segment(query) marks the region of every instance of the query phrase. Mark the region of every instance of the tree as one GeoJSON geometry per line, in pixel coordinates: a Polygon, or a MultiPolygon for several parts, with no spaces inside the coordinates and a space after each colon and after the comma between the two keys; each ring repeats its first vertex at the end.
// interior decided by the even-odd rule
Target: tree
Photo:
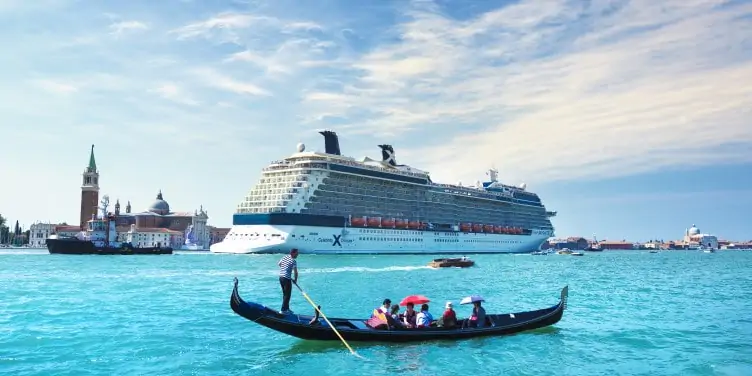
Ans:
{"type": "Polygon", "coordinates": [[[30,236],[30,230],[27,230],[23,232],[24,237],[22,240],[22,241],[24,245],[29,244],[30,236]]]}
{"type": "Polygon", "coordinates": [[[4,244],[8,242],[9,240],[9,229],[5,224],[7,223],[7,219],[1,215],[0,216],[0,244],[4,244]]]}

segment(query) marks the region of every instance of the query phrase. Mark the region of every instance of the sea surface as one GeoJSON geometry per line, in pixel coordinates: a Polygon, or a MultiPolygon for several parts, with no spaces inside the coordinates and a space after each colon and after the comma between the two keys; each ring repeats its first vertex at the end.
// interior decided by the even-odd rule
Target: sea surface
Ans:
{"type": "MultiPolygon", "coordinates": [[[[474,255],[475,268],[430,269],[425,265],[435,256],[342,256],[302,255],[298,258],[300,273],[299,284],[328,317],[365,317],[387,297],[396,302],[413,293],[431,297],[431,312],[439,316],[446,301],[453,301],[459,316],[465,317],[470,309],[457,303],[468,294],[484,295],[487,313],[538,309],[557,304],[561,287],[569,286],[568,308],[560,322],[552,327],[504,337],[405,344],[351,344],[365,360],[351,355],[341,343],[306,342],[277,333],[235,315],[228,305],[234,277],[238,277],[242,298],[279,309],[281,297],[276,268],[277,255],[225,255],[186,252],[163,256],[82,256],[50,255],[44,250],[4,250],[0,250],[0,375],[42,375],[537,375],[752,375],[752,252],[726,251],[710,254],[693,251],[677,251],[652,254],[645,251],[607,251],[583,256],[474,255]]],[[[290,308],[297,313],[311,314],[314,308],[294,289],[290,308]]]]}

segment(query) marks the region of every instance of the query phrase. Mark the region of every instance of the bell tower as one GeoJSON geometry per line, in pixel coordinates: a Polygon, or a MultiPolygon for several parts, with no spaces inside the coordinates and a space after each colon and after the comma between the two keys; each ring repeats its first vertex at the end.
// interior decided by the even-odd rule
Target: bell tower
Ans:
{"type": "Polygon", "coordinates": [[[94,150],[94,145],[91,145],[91,151],[88,165],[84,171],[83,175],[81,190],[81,200],[80,223],[81,228],[85,230],[87,221],[91,219],[93,215],[97,215],[99,186],[99,175],[95,161],[94,150]]]}

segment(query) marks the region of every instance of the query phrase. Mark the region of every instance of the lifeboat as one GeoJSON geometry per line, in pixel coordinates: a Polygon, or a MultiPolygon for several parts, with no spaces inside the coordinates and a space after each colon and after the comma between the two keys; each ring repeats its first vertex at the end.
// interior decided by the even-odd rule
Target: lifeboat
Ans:
{"type": "Polygon", "coordinates": [[[419,229],[420,227],[420,222],[418,221],[409,221],[408,224],[408,228],[413,229],[419,229]]]}
{"type": "Polygon", "coordinates": [[[401,229],[407,228],[408,224],[408,221],[400,219],[397,219],[395,222],[395,227],[401,229]]]}
{"type": "Polygon", "coordinates": [[[368,218],[367,222],[367,226],[370,227],[380,227],[381,223],[381,218],[379,217],[371,217],[373,218],[368,218]]]}
{"type": "Polygon", "coordinates": [[[503,227],[501,226],[494,226],[494,233],[498,234],[502,233],[503,229],[503,227]]]}
{"type": "Polygon", "coordinates": [[[473,226],[469,223],[463,223],[461,224],[460,225],[460,230],[464,232],[468,232],[471,231],[472,227],[473,226]]]}
{"type": "Polygon", "coordinates": [[[521,234],[521,228],[515,227],[513,228],[512,229],[512,233],[515,234],[521,234]]]}
{"type": "Polygon", "coordinates": [[[392,218],[388,218],[390,219],[382,219],[381,222],[381,226],[385,228],[393,228],[395,223],[395,220],[392,218]]]}
{"type": "Polygon", "coordinates": [[[351,219],[351,225],[360,227],[365,226],[366,222],[366,219],[363,217],[356,217],[351,219]]]}
{"type": "Polygon", "coordinates": [[[427,229],[428,226],[427,223],[423,222],[419,222],[419,229],[423,230],[427,229]]]}
{"type": "Polygon", "coordinates": [[[472,226],[472,230],[475,232],[481,232],[482,230],[482,225],[480,224],[473,224],[472,226]]]}
{"type": "Polygon", "coordinates": [[[494,226],[492,225],[484,225],[483,228],[484,232],[489,233],[493,233],[494,231],[494,226]]]}
{"type": "Polygon", "coordinates": [[[502,229],[502,233],[505,234],[509,234],[510,232],[510,228],[507,226],[503,226],[502,229]]]}

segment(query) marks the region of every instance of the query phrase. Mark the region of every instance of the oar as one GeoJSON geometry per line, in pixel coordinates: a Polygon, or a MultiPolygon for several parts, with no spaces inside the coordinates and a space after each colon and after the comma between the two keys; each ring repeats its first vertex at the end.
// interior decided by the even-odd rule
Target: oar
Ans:
{"type": "Polygon", "coordinates": [[[352,354],[362,359],[366,359],[365,358],[356,353],[331,323],[326,316],[320,309],[312,300],[305,292],[297,283],[298,282],[293,282],[303,295],[314,308],[324,319],[327,323],[332,329],[342,342],[352,354]]]}

